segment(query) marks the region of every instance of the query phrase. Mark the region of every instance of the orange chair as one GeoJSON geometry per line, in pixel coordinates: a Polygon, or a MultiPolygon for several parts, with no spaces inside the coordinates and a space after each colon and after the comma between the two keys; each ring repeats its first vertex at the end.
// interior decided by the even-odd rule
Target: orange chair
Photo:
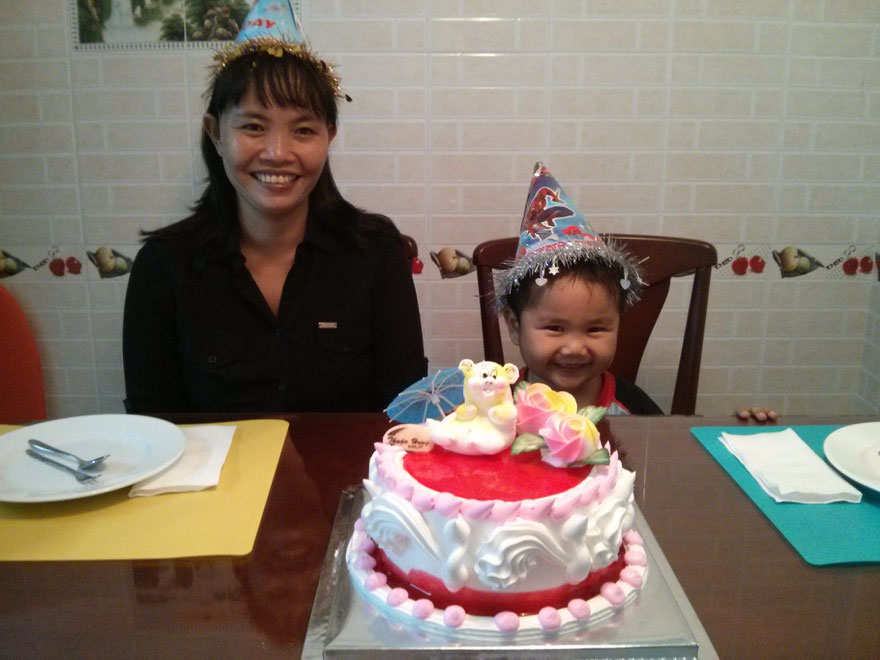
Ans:
{"type": "Polygon", "coordinates": [[[46,419],[46,406],[40,358],[32,330],[20,305],[8,290],[0,285],[0,423],[21,423],[46,419]]]}
{"type": "MultiPolygon", "coordinates": [[[[609,371],[634,383],[650,336],[667,297],[672,278],[694,274],[671,410],[671,414],[695,414],[711,270],[718,260],[716,250],[710,243],[691,239],[621,234],[602,234],[606,240],[612,240],[627,250],[642,266],[646,287],[641,299],[628,309],[621,320],[617,351],[609,371]]],[[[473,260],[477,271],[485,359],[504,363],[499,317],[494,306],[494,282],[492,270],[506,269],[515,255],[519,238],[513,237],[486,241],[475,248],[473,260]]]]}

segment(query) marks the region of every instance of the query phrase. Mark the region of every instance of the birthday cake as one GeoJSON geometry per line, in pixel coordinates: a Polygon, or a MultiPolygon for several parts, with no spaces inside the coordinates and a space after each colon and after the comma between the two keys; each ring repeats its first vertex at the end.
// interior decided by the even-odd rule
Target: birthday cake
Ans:
{"type": "Polygon", "coordinates": [[[511,385],[518,377],[515,365],[462,362],[464,403],[443,418],[392,428],[371,456],[364,503],[345,554],[351,578],[361,596],[384,617],[414,628],[451,635],[457,638],[490,641],[511,637],[524,641],[580,630],[608,619],[638,596],[647,574],[647,561],[641,537],[633,527],[633,473],[622,467],[616,451],[601,443],[594,423],[602,409],[577,409],[573,397],[540,384],[522,384],[511,394],[511,385]]]}

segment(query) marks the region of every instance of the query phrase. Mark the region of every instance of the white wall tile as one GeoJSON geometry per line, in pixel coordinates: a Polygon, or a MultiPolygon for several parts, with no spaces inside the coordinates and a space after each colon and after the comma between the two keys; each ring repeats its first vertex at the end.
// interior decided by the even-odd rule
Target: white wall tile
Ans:
{"type": "Polygon", "coordinates": [[[515,116],[515,95],[513,89],[483,88],[432,88],[429,102],[430,114],[441,118],[448,117],[466,118],[482,117],[510,117],[515,116]]]}
{"type": "Polygon", "coordinates": [[[388,20],[355,19],[348,17],[343,21],[318,19],[309,22],[309,39],[316,51],[327,57],[331,53],[339,53],[350,51],[390,50],[393,45],[393,23],[388,20]]]}
{"type": "Polygon", "coordinates": [[[755,50],[757,45],[758,32],[754,23],[745,22],[693,21],[682,21],[673,25],[673,48],[678,51],[705,52],[751,52],[755,50]]]}
{"type": "Polygon", "coordinates": [[[73,186],[57,186],[45,187],[28,185],[12,186],[0,185],[0,209],[5,214],[16,215],[35,214],[52,215],[65,213],[77,207],[77,189],[73,186]]]}
{"type": "Polygon", "coordinates": [[[636,49],[638,37],[638,26],[636,22],[620,20],[565,20],[552,23],[551,31],[551,42],[556,50],[563,51],[583,52],[622,51],[636,49]]]}
{"type": "Polygon", "coordinates": [[[439,18],[431,21],[429,29],[429,37],[432,49],[441,52],[483,52],[514,51],[517,46],[518,25],[516,19],[504,19],[496,17],[480,17],[476,18],[439,18]]]}
{"type": "MultiPolygon", "coordinates": [[[[354,203],[388,214],[419,241],[425,272],[415,277],[432,368],[482,354],[474,275],[442,281],[428,253],[448,244],[468,253],[483,239],[516,233],[532,164],[543,159],[598,229],[693,236],[721,245],[798,245],[830,254],[880,243],[880,3],[869,0],[506,0],[342,0],[308,4],[304,23],[314,46],[335,65],[355,102],[344,104],[331,160],[339,186],[354,203]]],[[[6,7],[0,42],[0,246],[43,255],[54,245],[83,251],[105,243],[135,255],[138,229],[160,227],[184,215],[204,183],[198,143],[209,49],[119,52],[73,52],[65,0],[35,0],[6,7]]],[[[762,279],[713,279],[698,412],[727,415],[735,406],[753,402],[775,406],[785,414],[880,409],[880,296],[875,279],[833,280],[824,270],[796,280],[777,280],[770,262],[762,279]],[[806,381],[824,373],[825,389],[806,381]]],[[[40,321],[40,339],[52,361],[46,368],[51,415],[121,410],[123,384],[118,336],[126,280],[55,280],[41,270],[8,279],[40,321]]],[[[675,282],[638,379],[665,406],[670,402],[688,282],[675,282]]],[[[517,351],[505,340],[510,360],[517,351]]]]}
{"type": "Polygon", "coordinates": [[[809,56],[857,57],[871,52],[873,34],[872,27],[868,25],[857,26],[824,24],[820,25],[809,25],[793,24],[792,29],[792,50],[794,54],[809,56]]]}
{"type": "Polygon", "coordinates": [[[107,149],[114,152],[131,151],[163,151],[176,149],[190,143],[190,128],[186,121],[114,121],[105,123],[105,132],[107,149]]]}
{"type": "Polygon", "coordinates": [[[421,150],[426,147],[425,123],[421,121],[369,122],[351,120],[347,123],[341,136],[346,150],[357,151],[398,151],[421,150]]]}
{"type": "Polygon", "coordinates": [[[16,153],[23,154],[69,152],[73,150],[73,136],[72,127],[66,123],[16,124],[11,122],[0,125],[0,153],[5,155],[16,153]]]}

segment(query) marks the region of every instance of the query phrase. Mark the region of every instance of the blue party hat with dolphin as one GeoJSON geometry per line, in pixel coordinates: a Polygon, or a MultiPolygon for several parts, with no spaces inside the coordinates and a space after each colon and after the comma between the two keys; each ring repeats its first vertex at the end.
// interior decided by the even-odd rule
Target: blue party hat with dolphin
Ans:
{"type": "Polygon", "coordinates": [[[519,241],[515,258],[509,269],[500,272],[496,278],[496,302],[501,309],[506,305],[507,297],[523,284],[533,278],[538,286],[543,286],[552,277],[563,274],[578,262],[593,261],[618,271],[622,297],[627,305],[637,300],[644,285],[638,263],[620,247],[605,239],[596,231],[543,163],[539,162],[535,166],[521,223],[519,241]]]}

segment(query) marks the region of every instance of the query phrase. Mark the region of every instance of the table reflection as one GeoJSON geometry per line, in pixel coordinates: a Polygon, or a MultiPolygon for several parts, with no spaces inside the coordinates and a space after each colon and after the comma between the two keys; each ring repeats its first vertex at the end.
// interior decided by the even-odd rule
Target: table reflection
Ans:
{"type": "Polygon", "coordinates": [[[296,644],[301,645],[323,560],[331,525],[321,513],[320,489],[317,482],[308,476],[301,455],[289,444],[281,454],[277,472],[287,476],[274,482],[249,562],[236,565],[234,569],[242,588],[249,615],[253,623],[266,633],[273,642],[284,645],[296,644]]]}

